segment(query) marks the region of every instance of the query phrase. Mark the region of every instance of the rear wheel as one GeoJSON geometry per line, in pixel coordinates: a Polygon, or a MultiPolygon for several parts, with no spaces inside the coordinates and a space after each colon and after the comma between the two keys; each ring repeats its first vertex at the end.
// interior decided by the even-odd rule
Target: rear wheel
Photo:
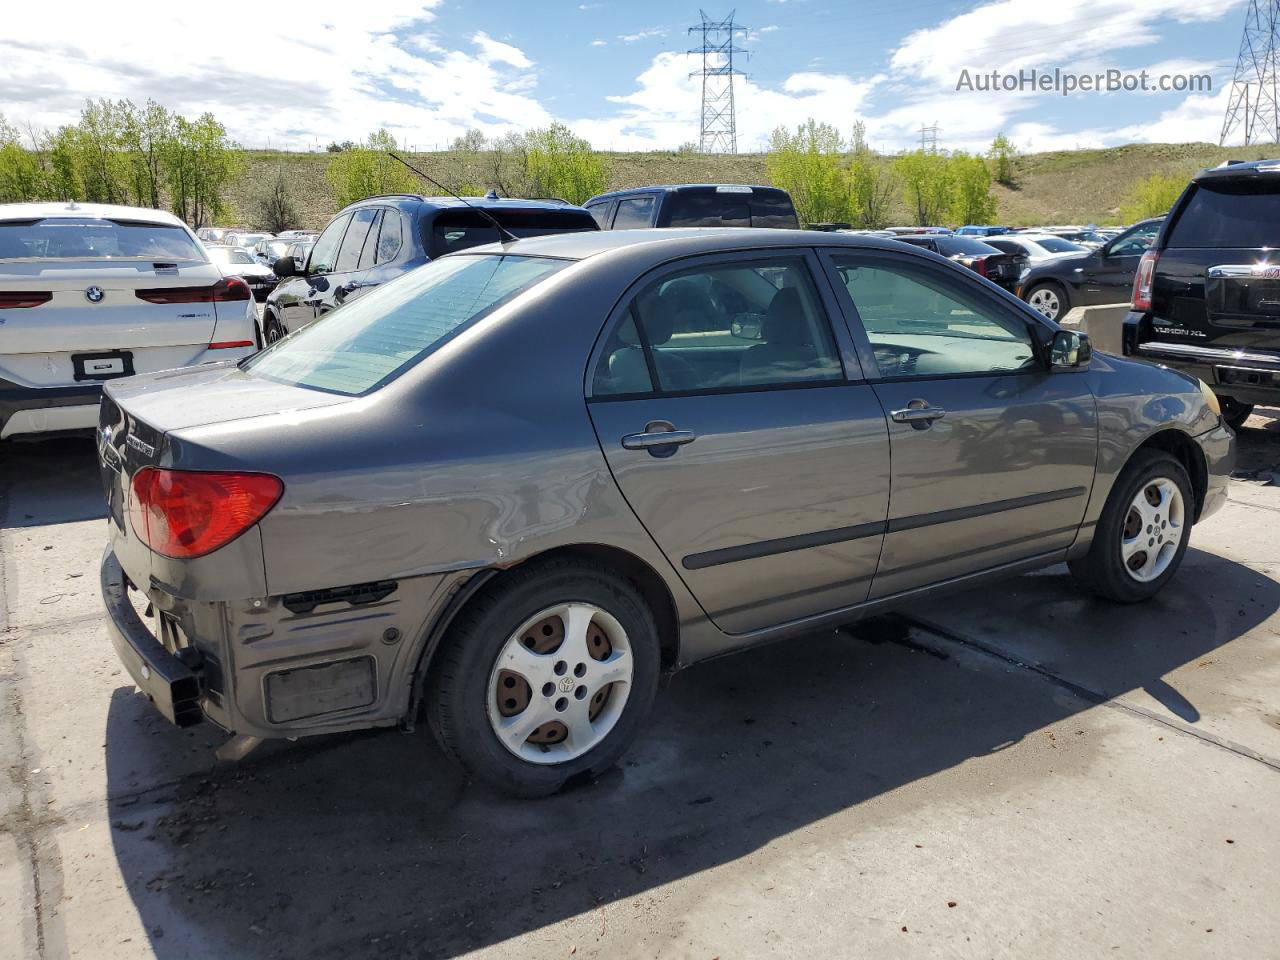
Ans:
{"type": "Polygon", "coordinates": [[[1053,283],[1046,282],[1034,285],[1025,295],[1026,302],[1049,320],[1057,322],[1070,310],[1069,300],[1064,289],[1053,283]]]}
{"type": "Polygon", "coordinates": [[[284,330],[277,317],[272,313],[265,313],[263,323],[263,339],[268,346],[278,341],[283,338],[285,334],[284,330]]]}
{"type": "Polygon", "coordinates": [[[474,777],[520,797],[553,793],[569,781],[597,774],[615,763],[635,737],[651,705],[657,686],[660,652],[655,621],[635,588],[606,568],[587,562],[553,561],[506,576],[472,600],[455,621],[433,666],[428,703],[429,722],[440,744],[474,777]]]}
{"type": "Polygon", "coordinates": [[[1239,430],[1252,413],[1255,405],[1240,402],[1231,397],[1219,396],[1220,405],[1224,421],[1234,430],[1239,430]]]}
{"type": "Polygon", "coordinates": [[[1158,593],[1175,573],[1185,553],[1194,516],[1195,502],[1190,481],[1182,464],[1165,452],[1147,450],[1136,453],[1117,479],[1101,515],[1088,555],[1069,564],[1072,574],[1101,596],[1120,603],[1140,602],[1158,593]]]}

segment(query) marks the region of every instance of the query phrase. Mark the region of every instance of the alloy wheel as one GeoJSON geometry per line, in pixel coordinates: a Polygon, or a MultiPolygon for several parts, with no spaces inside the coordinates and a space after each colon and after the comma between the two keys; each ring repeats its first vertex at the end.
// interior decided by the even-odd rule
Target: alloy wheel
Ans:
{"type": "Polygon", "coordinates": [[[1061,310],[1061,302],[1057,293],[1051,287],[1041,287],[1033,292],[1028,300],[1029,305],[1050,320],[1056,320],[1061,310]]]}
{"type": "Polygon", "coordinates": [[[487,713],[493,732],[508,751],[531,763],[552,764],[575,759],[599,744],[615,726],[624,709],[632,681],[633,657],[627,634],[617,619],[600,607],[585,602],[570,602],[548,608],[530,618],[506,640],[491,670],[487,692],[487,713]]]}
{"type": "Polygon", "coordinates": [[[1120,552],[1125,569],[1133,579],[1145,583],[1155,580],[1167,570],[1176,556],[1185,531],[1185,508],[1182,495],[1177,485],[1169,478],[1157,477],[1146,482],[1135,496],[1126,515],[1121,534],[1120,552]]]}

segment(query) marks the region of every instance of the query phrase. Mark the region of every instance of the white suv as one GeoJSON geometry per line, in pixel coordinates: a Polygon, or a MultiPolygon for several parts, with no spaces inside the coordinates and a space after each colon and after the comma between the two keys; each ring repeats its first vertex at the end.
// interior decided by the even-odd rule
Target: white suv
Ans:
{"type": "Polygon", "coordinates": [[[96,427],[102,382],[129,375],[248,356],[255,351],[256,307],[246,282],[212,262],[190,229],[176,217],[156,209],[69,203],[0,204],[0,437],[96,427]]]}

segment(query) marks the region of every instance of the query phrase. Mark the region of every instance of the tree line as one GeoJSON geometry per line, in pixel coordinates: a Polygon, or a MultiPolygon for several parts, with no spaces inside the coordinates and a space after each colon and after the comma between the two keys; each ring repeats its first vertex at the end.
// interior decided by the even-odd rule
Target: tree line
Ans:
{"type": "Polygon", "coordinates": [[[919,150],[888,157],[874,152],[866,142],[864,124],[855,122],[851,138],[845,139],[835,126],[810,119],[793,130],[781,126],[773,132],[765,162],[770,181],[790,193],[802,223],[847,223],[858,228],[879,229],[889,225],[891,211],[905,204],[915,225],[988,224],[995,222],[998,207],[990,189],[994,180],[1013,186],[1015,147],[1002,135],[997,137],[986,155],[919,150]]]}
{"type": "Polygon", "coordinates": [[[78,122],[40,133],[30,126],[23,132],[0,115],[0,202],[44,201],[76,201],[167,208],[192,225],[209,224],[226,212],[224,192],[239,170],[238,148],[211,112],[189,119],[150,99],[141,107],[128,100],[87,100],[78,122]]]}

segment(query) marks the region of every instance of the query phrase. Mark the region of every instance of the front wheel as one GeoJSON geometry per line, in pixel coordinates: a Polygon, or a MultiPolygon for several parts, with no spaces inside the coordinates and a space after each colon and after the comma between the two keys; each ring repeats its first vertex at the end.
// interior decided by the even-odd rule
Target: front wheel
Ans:
{"type": "Polygon", "coordinates": [[[266,313],[264,317],[263,326],[263,338],[267,347],[283,339],[285,332],[278,318],[272,313],[266,313]]]}
{"type": "Polygon", "coordinates": [[[505,576],[478,594],[458,616],[433,664],[427,709],[430,724],[441,746],[473,776],[516,796],[542,796],[556,791],[572,780],[597,774],[613,765],[635,738],[655,696],[660,664],[660,646],[653,616],[633,586],[604,567],[583,561],[552,561],[505,576]]]}
{"type": "Polygon", "coordinates": [[[1069,311],[1070,307],[1068,299],[1064,290],[1055,283],[1038,283],[1026,292],[1025,300],[1034,309],[1049,320],[1057,322],[1069,311]]]}
{"type": "Polygon", "coordinates": [[[1101,597],[1123,603],[1136,603],[1156,595],[1174,575],[1185,554],[1195,510],[1192,488],[1184,466],[1168,454],[1157,451],[1139,451],[1119,475],[1099,519],[1089,552],[1083,558],[1069,562],[1071,573],[1101,597]]]}

